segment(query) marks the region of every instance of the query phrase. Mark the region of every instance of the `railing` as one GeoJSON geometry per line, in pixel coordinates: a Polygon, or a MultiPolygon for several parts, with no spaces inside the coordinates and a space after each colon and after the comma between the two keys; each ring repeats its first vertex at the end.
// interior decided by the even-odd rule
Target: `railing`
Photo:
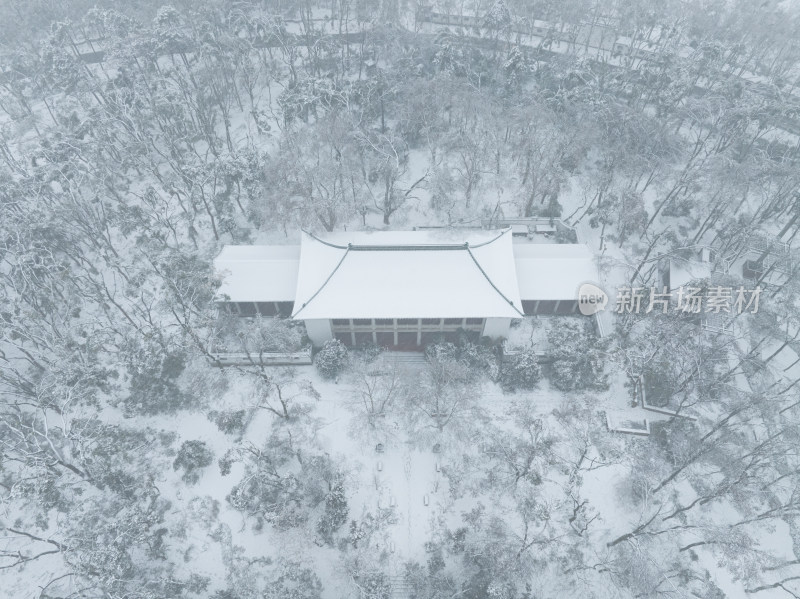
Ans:
{"type": "Polygon", "coordinates": [[[729,335],[735,335],[734,321],[734,317],[728,314],[710,312],[705,314],[701,321],[701,324],[704,329],[710,332],[729,335]]]}
{"type": "Polygon", "coordinates": [[[443,318],[434,323],[426,323],[417,318],[413,323],[398,322],[404,319],[375,319],[379,320],[391,320],[391,323],[372,322],[371,318],[369,323],[346,323],[333,322],[332,327],[333,333],[368,333],[375,332],[379,333],[394,332],[409,332],[452,333],[462,329],[466,331],[482,332],[485,322],[484,318],[478,323],[467,323],[464,318],[458,323],[445,323],[443,318]]]}
{"type": "Polygon", "coordinates": [[[775,254],[780,255],[789,254],[790,250],[789,244],[778,239],[762,235],[753,235],[748,240],[748,249],[753,252],[766,252],[770,254],[775,254]]]}
{"type": "Polygon", "coordinates": [[[504,218],[496,218],[482,219],[481,223],[484,228],[491,228],[506,227],[516,225],[524,225],[528,227],[530,234],[536,234],[536,226],[554,227],[558,233],[570,235],[574,238],[574,244],[579,242],[577,231],[574,227],[567,225],[559,218],[541,217],[528,217],[504,218]]]}
{"type": "Polygon", "coordinates": [[[646,436],[651,434],[650,421],[646,418],[633,418],[625,414],[620,414],[613,412],[606,412],[606,422],[608,430],[614,432],[618,432],[646,436]]]}
{"type": "Polygon", "coordinates": [[[220,366],[247,365],[282,366],[291,366],[308,365],[312,364],[312,360],[311,347],[295,352],[246,352],[242,351],[236,352],[215,351],[211,350],[209,353],[215,358],[220,366]]]}
{"type": "Polygon", "coordinates": [[[672,409],[653,405],[647,403],[647,396],[644,379],[641,376],[636,382],[635,390],[641,406],[644,410],[667,416],[683,418],[692,421],[697,421],[696,417],[686,414],[684,414],[672,409]]]}

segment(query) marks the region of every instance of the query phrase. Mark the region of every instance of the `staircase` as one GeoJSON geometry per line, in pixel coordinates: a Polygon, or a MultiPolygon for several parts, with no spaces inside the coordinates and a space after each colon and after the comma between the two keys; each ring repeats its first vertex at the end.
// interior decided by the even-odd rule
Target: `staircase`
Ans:
{"type": "Polygon", "coordinates": [[[404,575],[389,575],[389,581],[392,591],[391,599],[410,599],[412,589],[404,575]]]}
{"type": "Polygon", "coordinates": [[[399,365],[404,366],[411,366],[424,367],[427,362],[423,353],[421,352],[384,351],[383,358],[389,361],[393,361],[399,365]]]}

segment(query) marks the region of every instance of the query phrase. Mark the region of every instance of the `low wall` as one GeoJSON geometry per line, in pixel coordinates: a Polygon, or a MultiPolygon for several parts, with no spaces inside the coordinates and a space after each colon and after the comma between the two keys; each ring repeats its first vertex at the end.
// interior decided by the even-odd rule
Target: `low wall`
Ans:
{"type": "Polygon", "coordinates": [[[288,366],[307,365],[312,364],[311,348],[307,348],[298,352],[268,352],[256,353],[236,352],[210,352],[221,366],[246,365],[288,366]]]}

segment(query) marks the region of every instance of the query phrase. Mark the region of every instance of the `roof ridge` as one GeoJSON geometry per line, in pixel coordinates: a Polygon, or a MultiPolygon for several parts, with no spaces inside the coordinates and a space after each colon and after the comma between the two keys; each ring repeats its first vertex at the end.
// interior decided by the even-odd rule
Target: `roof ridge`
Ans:
{"type": "Polygon", "coordinates": [[[346,245],[340,245],[324,240],[310,232],[302,231],[307,235],[313,239],[329,247],[342,250],[365,251],[417,251],[434,250],[441,251],[466,249],[467,247],[478,248],[488,245],[492,243],[507,233],[511,231],[511,227],[507,227],[494,237],[485,241],[472,245],[467,241],[461,243],[399,244],[377,244],[373,245],[360,243],[358,244],[349,243],[346,245]]]}
{"type": "Polygon", "coordinates": [[[472,248],[479,248],[492,243],[507,233],[511,232],[511,228],[510,226],[503,229],[498,235],[491,239],[481,243],[469,246],[472,248]]]}
{"type": "Polygon", "coordinates": [[[301,229],[301,231],[313,239],[327,246],[332,247],[338,249],[348,249],[348,246],[342,246],[328,242],[318,237],[312,233],[301,229]]]}
{"type": "Polygon", "coordinates": [[[469,255],[478,269],[486,280],[500,297],[502,297],[520,316],[524,316],[524,313],[514,305],[513,301],[504,295],[494,283],[484,270],[472,252],[470,247],[468,244],[466,248],[469,255]]]}
{"type": "Polygon", "coordinates": [[[299,310],[298,310],[291,316],[294,318],[299,315],[299,314],[323,289],[328,283],[344,261],[350,251],[350,248],[345,248],[345,251],[340,260],[322,284],[312,296],[305,302],[303,302],[299,310]]]}
{"type": "Polygon", "coordinates": [[[430,244],[402,246],[401,245],[369,246],[348,243],[345,247],[327,242],[304,230],[303,233],[325,245],[337,249],[344,250],[342,257],[319,288],[310,296],[291,317],[296,318],[305,307],[318,296],[327,285],[341,266],[348,254],[352,251],[367,251],[371,250],[382,251],[412,251],[417,248],[440,250],[465,250],[479,271],[497,294],[511,306],[521,317],[525,315],[494,283],[485,271],[471,250],[489,245],[510,231],[510,226],[493,238],[473,246],[466,242],[462,244],[430,244]]]}

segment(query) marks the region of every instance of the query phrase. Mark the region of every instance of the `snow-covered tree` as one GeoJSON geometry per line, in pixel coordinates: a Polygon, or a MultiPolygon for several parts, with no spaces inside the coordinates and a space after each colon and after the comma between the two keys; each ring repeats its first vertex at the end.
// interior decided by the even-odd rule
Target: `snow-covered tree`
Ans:
{"type": "Polygon", "coordinates": [[[347,366],[349,362],[349,353],[345,345],[341,342],[337,340],[331,340],[326,342],[320,350],[315,354],[314,363],[318,371],[324,378],[331,379],[336,378],[347,366]]]}

